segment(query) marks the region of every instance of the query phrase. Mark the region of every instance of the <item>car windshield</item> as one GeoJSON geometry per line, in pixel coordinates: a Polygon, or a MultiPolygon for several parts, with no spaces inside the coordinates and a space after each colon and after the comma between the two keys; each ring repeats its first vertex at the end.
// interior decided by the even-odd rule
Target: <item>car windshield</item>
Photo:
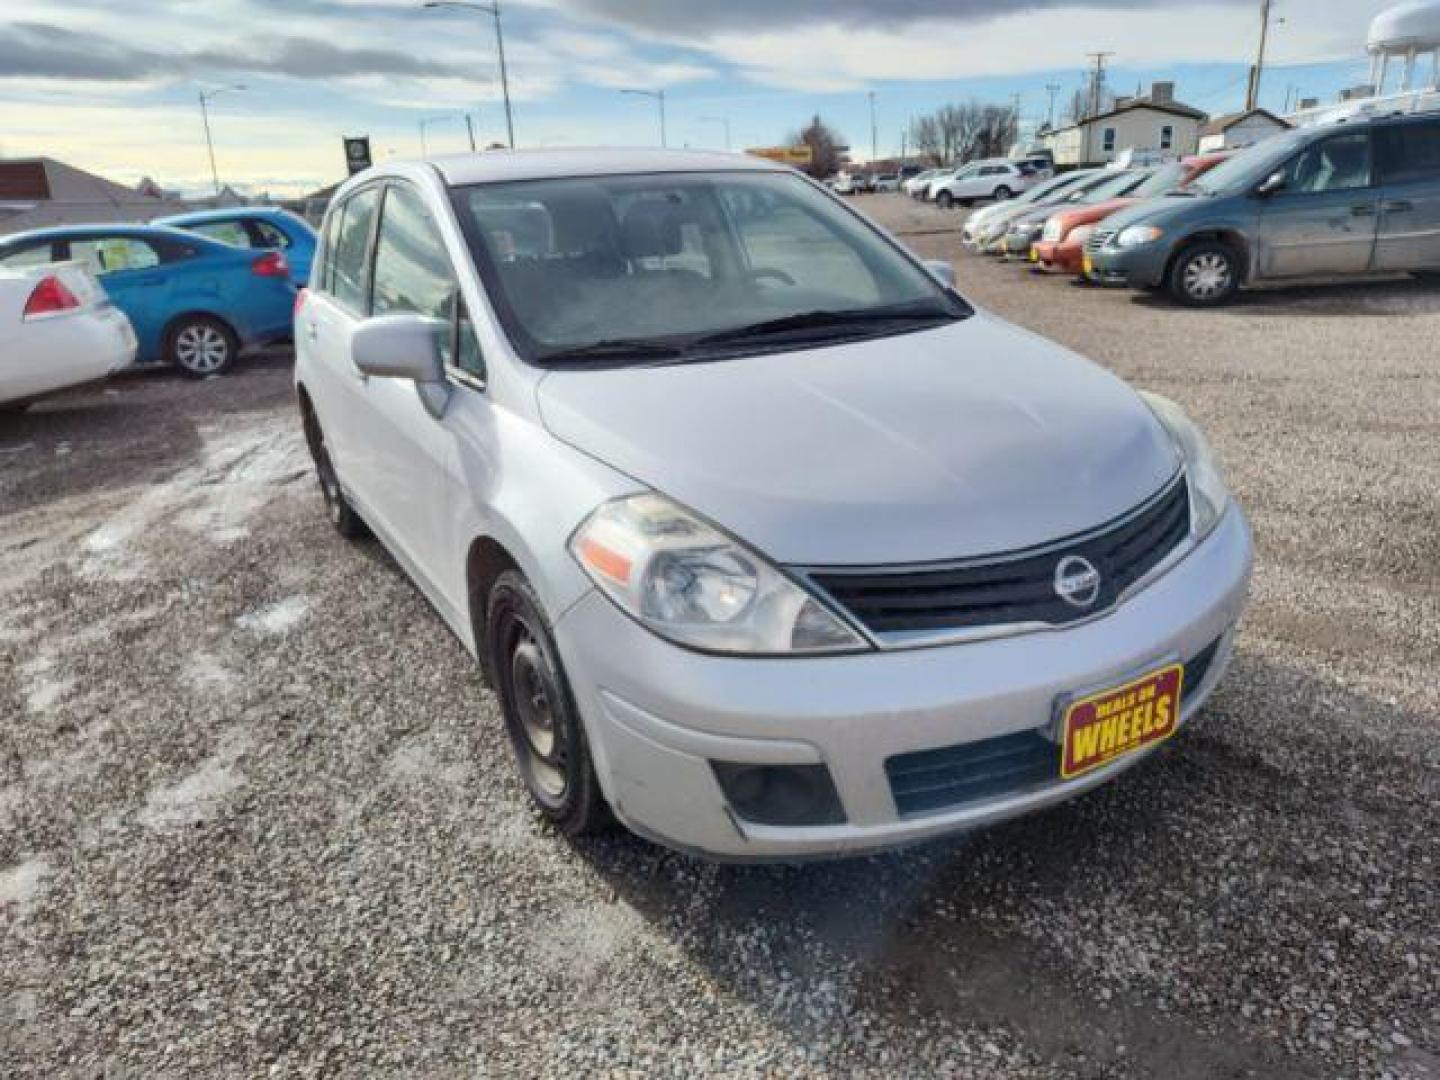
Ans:
{"type": "Polygon", "coordinates": [[[1151,170],[1125,170],[1118,172],[1080,194],[1075,201],[1086,203],[1094,203],[1125,196],[1147,180],[1151,174],[1151,170]]]}
{"type": "Polygon", "coordinates": [[[863,220],[801,178],[790,174],[740,171],[546,179],[455,188],[453,200],[475,260],[516,349],[531,362],[657,362],[794,342],[880,336],[964,318],[971,309],[863,220]]]}
{"type": "Polygon", "coordinates": [[[1179,186],[1191,169],[1181,162],[1174,162],[1156,168],[1150,176],[1127,194],[1138,199],[1149,198],[1165,194],[1179,186]]]}
{"type": "Polygon", "coordinates": [[[1263,180],[1313,135],[1313,129],[1302,129],[1275,136],[1240,152],[1190,182],[1186,189],[1205,195],[1235,194],[1248,189],[1263,180]]]}
{"type": "Polygon", "coordinates": [[[1078,188],[1087,178],[1086,174],[1069,173],[1057,176],[1042,182],[1032,187],[1012,201],[1013,205],[1033,204],[1046,199],[1067,188],[1078,188]]]}

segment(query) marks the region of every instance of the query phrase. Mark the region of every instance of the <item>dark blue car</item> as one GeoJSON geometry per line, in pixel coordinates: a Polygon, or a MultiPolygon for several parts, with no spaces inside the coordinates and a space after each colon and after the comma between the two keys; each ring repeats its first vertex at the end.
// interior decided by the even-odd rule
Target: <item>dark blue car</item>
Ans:
{"type": "Polygon", "coordinates": [[[178,229],[145,225],[101,224],[50,228],[0,238],[0,267],[78,260],[96,274],[114,304],[129,317],[138,338],[137,363],[170,363],[195,376],[214,375],[231,367],[242,348],[290,337],[296,291],[284,252],[244,250],[178,229]]]}
{"type": "Polygon", "coordinates": [[[156,219],[152,224],[181,228],[238,247],[259,250],[279,250],[284,252],[290,265],[292,279],[300,287],[307,286],[316,243],[316,233],[304,220],[284,210],[267,207],[242,207],[192,212],[156,219]]]}

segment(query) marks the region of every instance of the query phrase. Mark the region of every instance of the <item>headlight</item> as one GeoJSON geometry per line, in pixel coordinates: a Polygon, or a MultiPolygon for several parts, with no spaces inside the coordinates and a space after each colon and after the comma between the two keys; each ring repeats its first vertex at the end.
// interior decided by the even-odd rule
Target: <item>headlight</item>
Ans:
{"type": "Polygon", "coordinates": [[[707,651],[738,654],[824,653],[866,649],[862,639],[813,597],[755,553],[655,493],[644,493],[603,504],[584,522],[571,539],[570,551],[599,588],[626,612],[659,635],[677,643],[707,651]]]}
{"type": "Polygon", "coordinates": [[[1051,217],[1044,225],[1041,239],[1048,242],[1056,242],[1062,239],[1063,233],[1063,227],[1061,222],[1057,219],[1051,217]]]}
{"type": "Polygon", "coordinates": [[[1163,230],[1153,226],[1132,226],[1124,229],[1119,233],[1115,240],[1116,245],[1121,248],[1131,248],[1154,242],[1163,235],[1163,230]]]}
{"type": "Polygon", "coordinates": [[[1173,401],[1153,393],[1141,392],[1142,397],[1171,436],[1185,463],[1191,506],[1192,529],[1197,540],[1206,537],[1219,522],[1229,502],[1229,494],[1210,444],[1202,432],[1173,401]]]}

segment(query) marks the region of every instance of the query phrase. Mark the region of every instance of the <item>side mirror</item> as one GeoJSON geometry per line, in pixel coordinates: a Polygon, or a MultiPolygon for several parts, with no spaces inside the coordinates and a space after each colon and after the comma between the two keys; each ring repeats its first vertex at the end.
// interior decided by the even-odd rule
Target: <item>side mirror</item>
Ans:
{"type": "Polygon", "coordinates": [[[925,260],[923,264],[929,273],[947,287],[954,288],[956,283],[953,267],[947,260],[925,260]]]}
{"type": "Polygon", "coordinates": [[[446,321],[413,314],[396,314],[369,319],[357,326],[351,338],[351,357],[356,369],[366,376],[405,379],[413,382],[426,409],[436,418],[443,415],[450,395],[439,347],[450,328],[446,321]]]}
{"type": "Polygon", "coordinates": [[[1286,179],[1284,171],[1276,171],[1268,176],[1256,189],[1256,194],[1262,197],[1267,197],[1276,193],[1286,187],[1286,179]]]}

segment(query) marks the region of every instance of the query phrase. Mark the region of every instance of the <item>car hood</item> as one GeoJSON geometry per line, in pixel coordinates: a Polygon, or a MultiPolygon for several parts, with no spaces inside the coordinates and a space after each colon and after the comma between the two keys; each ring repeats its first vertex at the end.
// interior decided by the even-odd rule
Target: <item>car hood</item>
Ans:
{"type": "Polygon", "coordinates": [[[948,326],[889,338],[717,361],[660,367],[550,371],[537,388],[542,421],[555,436],[698,512],[782,563],[801,565],[867,565],[951,559],[1020,549],[1086,530],[1127,511],[1158,490],[1179,466],[1175,447],[1142,400],[1118,378],[1062,348],[982,313],[948,326]]]}
{"type": "Polygon", "coordinates": [[[1208,204],[1213,206],[1214,200],[1207,196],[1171,194],[1132,203],[1113,215],[1106,224],[1108,228],[1122,229],[1136,223],[1166,220],[1194,211],[1208,204]]]}
{"type": "Polygon", "coordinates": [[[1080,206],[1056,215],[1060,220],[1067,231],[1081,225],[1097,222],[1136,204],[1138,200],[1131,198],[1117,198],[1098,203],[1080,206]]]}

